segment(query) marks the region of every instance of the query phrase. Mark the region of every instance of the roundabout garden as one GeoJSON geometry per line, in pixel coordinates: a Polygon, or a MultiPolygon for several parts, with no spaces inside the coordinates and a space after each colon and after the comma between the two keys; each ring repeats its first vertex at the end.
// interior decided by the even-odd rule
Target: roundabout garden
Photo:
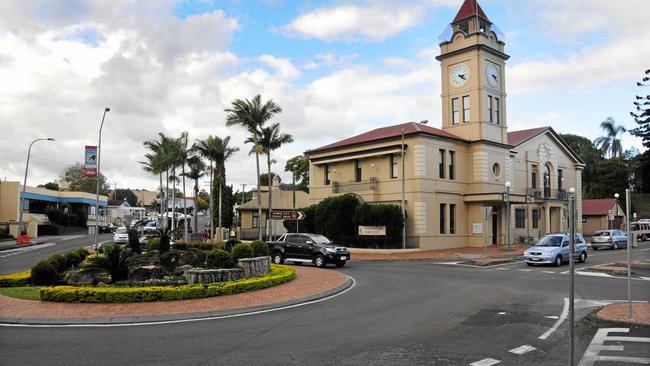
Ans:
{"type": "Polygon", "coordinates": [[[131,241],[127,245],[104,244],[96,251],[83,248],[60,254],[55,254],[33,266],[29,271],[0,276],[0,294],[21,299],[76,303],[123,303],[193,299],[234,294],[271,287],[293,280],[296,276],[295,270],[287,266],[271,264],[267,245],[260,240],[248,244],[233,240],[215,243],[193,242],[177,242],[170,249],[168,237],[164,235],[150,240],[144,245],[131,241]]]}

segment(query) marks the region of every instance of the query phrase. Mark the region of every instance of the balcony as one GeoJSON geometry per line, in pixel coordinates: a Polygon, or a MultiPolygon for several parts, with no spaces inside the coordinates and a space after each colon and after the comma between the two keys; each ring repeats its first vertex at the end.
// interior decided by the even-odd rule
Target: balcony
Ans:
{"type": "Polygon", "coordinates": [[[543,190],[539,190],[531,188],[527,188],[527,196],[534,197],[535,199],[554,200],[568,200],[568,192],[563,189],[552,189],[546,186],[543,190]]]}
{"type": "Polygon", "coordinates": [[[349,182],[340,182],[332,181],[332,193],[351,193],[367,191],[378,191],[379,185],[379,181],[376,177],[372,177],[365,181],[357,182],[353,181],[349,182]]]}

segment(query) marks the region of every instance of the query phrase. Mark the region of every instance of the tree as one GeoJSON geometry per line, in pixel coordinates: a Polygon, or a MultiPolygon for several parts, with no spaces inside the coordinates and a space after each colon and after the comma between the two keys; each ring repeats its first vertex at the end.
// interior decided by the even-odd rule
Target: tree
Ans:
{"type": "Polygon", "coordinates": [[[623,125],[616,125],[616,123],[612,117],[608,117],[605,121],[601,122],[600,127],[605,131],[605,135],[598,138],[594,141],[594,145],[597,146],[606,157],[613,158],[621,157],[623,153],[622,143],[619,136],[627,130],[623,125]]]}
{"type": "Polygon", "coordinates": [[[287,161],[285,167],[285,171],[292,173],[293,179],[293,184],[297,189],[305,192],[309,192],[309,161],[305,155],[299,155],[292,158],[287,161]]]}
{"type": "Polygon", "coordinates": [[[281,177],[276,174],[277,173],[271,172],[270,171],[270,175],[271,179],[267,178],[269,177],[269,173],[262,173],[260,176],[260,184],[263,186],[271,186],[276,176],[277,176],[279,181],[281,182],[281,177]]]}
{"type": "Polygon", "coordinates": [[[650,150],[646,150],[643,154],[639,154],[633,157],[629,162],[632,173],[631,180],[632,185],[635,193],[650,193],[650,150]]]}
{"type": "MultiPolygon", "coordinates": [[[[145,170],[147,169],[147,163],[151,163],[151,169],[155,169],[156,172],[165,172],[165,183],[166,187],[164,191],[164,205],[161,201],[161,216],[164,217],[164,226],[167,227],[167,217],[169,188],[169,172],[173,165],[174,153],[174,139],[167,136],[162,133],[159,133],[159,140],[150,140],[143,143],[145,147],[151,151],[151,154],[147,154],[144,156],[151,155],[151,161],[144,162],[145,170]]],[[[162,189],[162,174],[161,177],[161,191],[162,189]]]]}
{"type": "Polygon", "coordinates": [[[194,220],[194,233],[198,233],[198,221],[196,218],[196,214],[199,208],[198,199],[199,191],[199,187],[198,180],[205,175],[205,165],[199,156],[191,156],[188,160],[187,164],[189,169],[185,174],[184,172],[184,177],[194,180],[194,220]]]}
{"type": "Polygon", "coordinates": [[[37,186],[39,187],[51,190],[58,191],[61,189],[56,181],[52,181],[54,182],[50,182],[37,186]]]}
{"type": "MultiPolygon", "coordinates": [[[[237,99],[233,101],[230,108],[224,109],[227,114],[226,121],[227,127],[239,125],[245,128],[253,137],[253,142],[255,147],[259,146],[260,130],[266,122],[282,111],[281,107],[271,99],[262,104],[261,95],[256,95],[252,100],[244,99],[237,99]]],[[[255,148],[256,160],[256,168],[258,207],[258,214],[260,218],[262,217],[261,208],[260,170],[259,165],[259,155],[261,151],[255,148]]],[[[262,236],[261,225],[259,225],[258,232],[258,239],[262,241],[262,236]]]]}
{"type": "MultiPolygon", "coordinates": [[[[187,215],[186,187],[185,184],[185,166],[191,151],[188,145],[188,134],[185,130],[178,139],[174,139],[173,155],[172,160],[174,175],[176,175],[176,167],[181,166],[182,187],[183,209],[183,214],[187,215]]],[[[188,241],[188,225],[187,218],[184,216],[183,222],[184,226],[183,237],[186,242],[188,241]]],[[[175,203],[172,209],[174,214],[175,209],[175,203]]],[[[175,216],[172,221],[175,222],[175,216]]]]}
{"type": "MultiPolygon", "coordinates": [[[[650,148],[650,94],[644,96],[638,95],[635,97],[636,101],[632,103],[635,105],[635,112],[629,112],[639,126],[629,132],[633,135],[641,138],[645,147],[650,148]]],[[[645,76],[643,77],[641,82],[637,82],[637,87],[646,87],[650,86],[650,69],[645,71],[645,76]]]]}
{"type": "Polygon", "coordinates": [[[162,162],[162,158],[161,154],[153,153],[146,153],[145,156],[146,161],[139,162],[143,165],[143,170],[159,176],[160,191],[159,195],[160,201],[160,212],[161,218],[164,212],[163,207],[164,188],[162,180],[162,174],[165,170],[162,162]]]}
{"type": "Polygon", "coordinates": [[[137,206],[137,196],[129,189],[116,189],[113,193],[114,200],[127,201],[129,205],[133,206],[137,206]]]}
{"type": "Polygon", "coordinates": [[[592,185],[597,179],[596,174],[596,170],[600,161],[603,160],[599,150],[595,148],[591,140],[578,135],[568,134],[561,134],[560,136],[564,142],[566,142],[573,151],[582,159],[585,164],[585,167],[582,174],[582,183],[583,193],[588,192],[592,185]]]}
{"type": "Polygon", "coordinates": [[[622,158],[615,158],[611,159],[603,160],[599,165],[596,171],[598,179],[592,186],[588,193],[589,198],[607,198],[614,197],[614,193],[619,193],[622,197],[625,189],[629,188],[630,170],[628,165],[622,158]]]}
{"type": "MultiPolygon", "coordinates": [[[[62,182],[66,185],[69,190],[74,191],[78,191],[90,193],[96,193],[97,178],[93,178],[85,177],[82,163],[76,163],[66,168],[60,180],[62,182]]],[[[100,173],[99,176],[99,193],[107,196],[110,188],[106,182],[107,180],[105,176],[100,173]]]]}

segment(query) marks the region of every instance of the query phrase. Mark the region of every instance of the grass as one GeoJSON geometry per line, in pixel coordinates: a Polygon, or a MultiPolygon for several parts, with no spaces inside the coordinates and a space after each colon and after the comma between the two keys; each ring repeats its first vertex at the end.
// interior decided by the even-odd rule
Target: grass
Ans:
{"type": "Polygon", "coordinates": [[[33,287],[16,287],[0,288],[0,295],[21,299],[28,300],[33,300],[40,301],[40,289],[43,287],[33,287]]]}

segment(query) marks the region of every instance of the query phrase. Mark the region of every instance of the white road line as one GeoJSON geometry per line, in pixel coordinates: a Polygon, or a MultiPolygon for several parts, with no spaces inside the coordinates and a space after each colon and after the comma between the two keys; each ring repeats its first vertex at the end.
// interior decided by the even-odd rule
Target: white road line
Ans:
{"type": "Polygon", "coordinates": [[[211,316],[199,318],[171,320],[167,321],[156,321],[133,323],[99,324],[26,324],[0,323],[0,327],[36,328],[97,328],[120,327],[142,326],[149,325],[162,325],[194,322],[210,320],[215,320],[231,318],[235,318],[272,312],[305,306],[329,300],[344,294],[353,289],[356,285],[354,278],[347,276],[352,282],[351,286],[342,291],[323,298],[318,299],[296,304],[281,307],[235,314],[218,316],[211,316]]]}
{"type": "Polygon", "coordinates": [[[489,366],[497,364],[501,362],[502,361],[490,358],[485,358],[487,359],[483,359],[470,364],[470,366],[489,366]]]}
{"type": "Polygon", "coordinates": [[[536,348],[530,345],[523,345],[516,348],[509,350],[509,352],[514,354],[521,355],[536,350],[536,348]]]}
{"type": "Polygon", "coordinates": [[[611,278],[615,277],[611,275],[606,273],[596,272],[587,272],[579,271],[581,272],[576,272],[577,275],[587,276],[598,277],[603,277],[611,278]]]}
{"type": "Polygon", "coordinates": [[[494,268],[497,270],[508,270],[511,268],[497,267],[499,268],[494,268]]]}
{"type": "Polygon", "coordinates": [[[645,277],[641,276],[640,278],[643,280],[650,281],[650,277],[645,277]]]}
{"type": "Polygon", "coordinates": [[[545,318],[552,319],[556,320],[559,319],[559,316],[545,316],[545,318]]]}
{"type": "Polygon", "coordinates": [[[580,361],[578,366],[593,366],[595,362],[618,362],[625,363],[650,364],[650,358],[618,356],[603,356],[598,354],[602,351],[623,351],[625,346],[617,345],[604,345],[605,342],[625,342],[650,343],[650,338],[639,337],[609,336],[609,333],[629,333],[629,328],[602,328],[597,331],[580,361]]]}
{"type": "Polygon", "coordinates": [[[542,273],[553,274],[557,273],[558,272],[552,271],[541,271],[542,273]]]}
{"type": "Polygon", "coordinates": [[[564,298],[564,304],[562,312],[559,318],[556,322],[550,329],[540,336],[537,338],[544,340],[548,338],[553,332],[555,332],[562,323],[566,318],[568,314],[569,303],[569,299],[568,298],[564,298]]]}
{"type": "Polygon", "coordinates": [[[0,252],[1,253],[0,258],[3,258],[28,252],[56,245],[55,243],[43,243],[45,244],[33,245],[22,248],[20,248],[12,249],[0,252]]]}
{"type": "Polygon", "coordinates": [[[532,272],[532,269],[518,269],[518,271],[528,272],[532,272]]]}

